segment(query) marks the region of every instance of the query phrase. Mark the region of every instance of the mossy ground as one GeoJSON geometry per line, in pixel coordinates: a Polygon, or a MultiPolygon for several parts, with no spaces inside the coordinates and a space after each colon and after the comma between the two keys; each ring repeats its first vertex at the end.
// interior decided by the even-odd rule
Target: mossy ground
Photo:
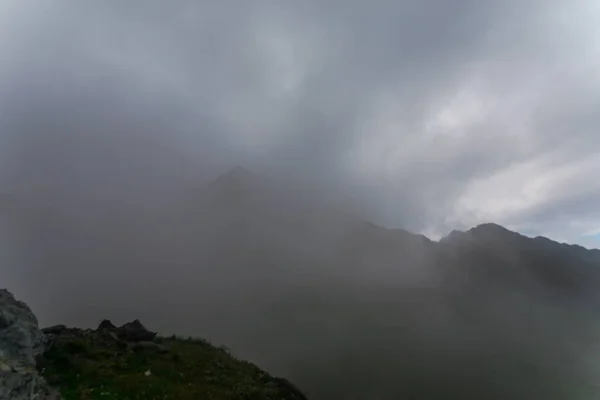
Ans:
{"type": "Polygon", "coordinates": [[[50,384],[58,388],[65,400],[96,399],[100,400],[147,399],[245,399],[249,400],[290,399],[304,399],[303,395],[285,380],[273,377],[253,364],[234,358],[226,349],[217,347],[202,339],[163,338],[159,337],[154,340],[155,345],[136,348],[122,342],[98,340],[96,333],[86,335],[76,335],[60,338],[44,357],[42,373],[50,384]]]}

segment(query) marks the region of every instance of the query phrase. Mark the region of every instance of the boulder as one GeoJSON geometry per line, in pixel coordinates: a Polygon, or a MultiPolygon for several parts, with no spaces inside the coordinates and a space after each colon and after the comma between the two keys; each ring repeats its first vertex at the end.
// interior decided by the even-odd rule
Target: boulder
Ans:
{"type": "Polygon", "coordinates": [[[57,325],[45,328],[44,327],[41,331],[44,335],[48,335],[49,334],[54,335],[58,335],[59,334],[66,329],[66,326],[64,325],[57,325]]]}
{"type": "Polygon", "coordinates": [[[140,321],[136,319],[136,320],[125,324],[118,328],[117,333],[118,337],[123,340],[136,342],[143,341],[152,341],[158,333],[152,332],[148,330],[142,325],[140,321]]]}
{"type": "Polygon", "coordinates": [[[36,359],[44,350],[44,334],[39,330],[37,318],[26,304],[17,300],[8,290],[0,290],[0,399],[22,400],[34,398],[38,400],[53,400],[60,399],[60,395],[49,387],[36,370],[36,359]]]}
{"type": "Polygon", "coordinates": [[[0,290],[0,357],[9,360],[18,360],[25,363],[32,364],[36,355],[43,352],[43,334],[38,328],[38,320],[26,304],[20,301],[16,300],[12,294],[5,290],[0,290]]]}
{"type": "Polygon", "coordinates": [[[104,319],[99,325],[97,329],[98,330],[105,330],[103,329],[110,330],[116,330],[117,328],[110,320],[104,319]]]}

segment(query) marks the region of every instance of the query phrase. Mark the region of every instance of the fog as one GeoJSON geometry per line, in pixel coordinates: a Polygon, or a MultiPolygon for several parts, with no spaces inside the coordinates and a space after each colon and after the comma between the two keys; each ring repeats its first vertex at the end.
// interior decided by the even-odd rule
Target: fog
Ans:
{"type": "MultiPolygon", "coordinates": [[[[136,318],[160,333],[199,336],[229,347],[236,356],[254,361],[271,372],[289,378],[313,398],[356,398],[360,399],[439,398],[450,395],[496,398],[594,398],[597,394],[594,358],[598,329],[593,310],[599,302],[591,293],[600,280],[587,270],[584,284],[571,275],[564,262],[557,282],[531,273],[537,262],[522,255],[520,247],[500,237],[482,255],[463,253],[458,243],[439,244],[401,230],[389,230],[378,227],[323,201],[315,193],[304,195],[304,188],[238,168],[202,184],[180,172],[182,160],[173,158],[173,163],[150,162],[138,175],[123,179],[128,169],[93,145],[93,138],[80,139],[78,158],[71,149],[54,162],[106,165],[117,173],[102,180],[67,178],[68,170],[56,175],[54,185],[32,185],[10,197],[6,231],[3,283],[31,305],[43,326],[59,323],[93,329],[104,317],[120,323],[136,318]],[[154,179],[143,180],[152,168],[154,179]]],[[[129,165],[146,156],[145,141],[139,138],[134,148],[119,146],[129,165]]],[[[62,149],[79,141],[57,141],[62,149]]],[[[52,144],[45,142],[42,154],[50,151],[52,144]]]]}
{"type": "Polygon", "coordinates": [[[581,0],[567,12],[566,3],[532,2],[525,6],[509,1],[381,2],[368,6],[359,2],[304,2],[300,5],[266,2],[134,2],[70,3],[58,1],[45,5],[8,1],[0,5],[0,283],[33,308],[43,326],[58,324],[93,328],[105,317],[119,324],[136,318],[160,333],[199,336],[230,347],[234,354],[293,381],[313,399],[487,398],[568,399],[597,398],[595,289],[600,281],[581,258],[534,258],[523,245],[494,230],[491,243],[434,241],[457,229],[493,221],[523,232],[596,247],[598,189],[592,172],[598,169],[596,126],[599,95],[594,42],[596,7],[581,0]],[[558,266],[539,273],[538,265],[558,266]]]}

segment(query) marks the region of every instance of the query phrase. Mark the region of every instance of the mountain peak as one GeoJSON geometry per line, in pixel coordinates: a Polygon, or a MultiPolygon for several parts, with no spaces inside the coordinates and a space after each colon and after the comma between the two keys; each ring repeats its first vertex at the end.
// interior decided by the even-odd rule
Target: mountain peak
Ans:
{"type": "Polygon", "coordinates": [[[474,233],[493,234],[501,234],[512,233],[511,231],[504,227],[498,224],[494,223],[484,223],[476,226],[469,231],[474,233]]]}
{"type": "Polygon", "coordinates": [[[510,235],[518,234],[509,230],[501,225],[494,223],[482,223],[466,231],[458,230],[453,230],[445,237],[440,240],[444,242],[460,240],[462,238],[497,238],[506,237],[510,235]]]}

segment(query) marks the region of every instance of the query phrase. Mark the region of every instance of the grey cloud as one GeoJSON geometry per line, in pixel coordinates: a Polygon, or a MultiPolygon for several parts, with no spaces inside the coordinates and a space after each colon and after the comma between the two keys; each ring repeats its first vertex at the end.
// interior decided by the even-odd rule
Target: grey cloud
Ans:
{"type": "MultiPolygon", "coordinates": [[[[129,125],[127,130],[153,130],[204,153],[219,154],[226,148],[236,154],[237,162],[288,172],[355,187],[374,187],[352,173],[360,143],[379,140],[380,132],[369,130],[381,91],[393,92],[395,120],[402,121],[387,149],[401,148],[422,134],[427,121],[458,94],[470,79],[483,79],[483,97],[473,101],[499,103],[475,125],[455,128],[466,133],[462,139],[440,136],[440,140],[421,146],[403,162],[394,159],[396,151],[372,155],[382,162],[367,180],[385,179],[375,194],[352,193],[356,198],[376,198],[370,212],[389,225],[401,225],[418,230],[443,227],[443,218],[469,181],[502,170],[504,166],[561,145],[572,136],[575,154],[594,147],[594,111],[599,92],[584,79],[594,71],[583,68],[584,75],[576,80],[567,71],[587,56],[583,38],[572,25],[560,25],[557,16],[564,14],[562,4],[458,1],[352,3],[307,2],[297,5],[268,2],[238,2],[201,3],[182,1],[167,5],[161,2],[81,4],[75,5],[58,2],[46,7],[17,7],[20,22],[3,41],[8,52],[2,70],[2,111],[35,122],[41,112],[64,120],[83,119],[81,106],[102,119],[129,125]],[[524,150],[505,135],[524,125],[531,128],[525,133],[529,148],[524,150]],[[513,93],[532,96],[532,102],[512,111],[513,93]],[[287,74],[296,87],[284,90],[279,87],[287,74]],[[97,106],[105,101],[114,106],[117,114],[97,106]],[[61,106],[67,115],[46,108],[61,106]],[[384,202],[390,211],[380,211],[384,202]]],[[[4,140],[14,132],[25,135],[17,123],[4,129],[4,140]]]]}
{"type": "MultiPolygon", "coordinates": [[[[176,2],[70,4],[58,2],[44,8],[18,7],[20,19],[4,42],[7,52],[2,70],[2,109],[12,122],[19,117],[31,125],[45,117],[71,125],[52,128],[65,134],[69,131],[95,128],[89,135],[111,135],[118,130],[151,132],[185,148],[191,159],[194,151],[209,164],[222,160],[263,167],[276,173],[286,171],[329,186],[334,182],[362,201],[371,198],[370,214],[390,226],[403,226],[417,230],[448,230],[443,220],[470,181],[501,171],[504,167],[572,142],[574,157],[594,145],[595,106],[600,95],[586,79],[593,71],[583,66],[576,80],[574,67],[589,59],[584,36],[574,24],[577,10],[565,15],[562,4],[460,1],[351,3],[323,2],[284,3],[227,1],[218,3],[176,2]],[[483,82],[473,101],[489,106],[478,122],[451,128],[465,133],[461,138],[446,135],[447,128],[440,128],[435,140],[398,159],[398,151],[423,136],[428,121],[474,79],[483,82]],[[386,145],[388,151],[369,155],[380,162],[367,177],[355,173],[363,144],[380,140],[381,133],[371,125],[377,117],[377,100],[383,92],[392,93],[394,121],[403,121],[386,145]],[[522,128],[525,146],[508,134],[522,128]],[[511,109],[511,102],[518,104],[520,95],[531,100],[511,109]],[[350,188],[376,189],[368,195],[350,188]],[[564,14],[568,25],[561,25],[558,17],[564,14]]],[[[40,131],[38,127],[23,128],[16,122],[4,129],[4,138],[40,131]]],[[[33,157],[7,151],[26,163],[33,157]]]]}

